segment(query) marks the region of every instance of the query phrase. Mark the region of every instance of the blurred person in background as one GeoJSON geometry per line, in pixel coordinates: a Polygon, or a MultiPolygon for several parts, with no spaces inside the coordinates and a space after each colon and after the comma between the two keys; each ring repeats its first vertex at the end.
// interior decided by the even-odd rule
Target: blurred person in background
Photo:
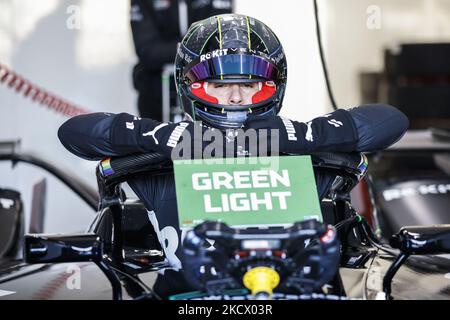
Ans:
{"type": "Polygon", "coordinates": [[[232,12],[232,0],[131,0],[130,22],[137,56],[139,60],[133,70],[133,84],[138,93],[138,112],[141,117],[162,121],[162,72],[165,64],[173,64],[178,43],[186,33],[187,29],[192,23],[214,15],[232,12]]]}

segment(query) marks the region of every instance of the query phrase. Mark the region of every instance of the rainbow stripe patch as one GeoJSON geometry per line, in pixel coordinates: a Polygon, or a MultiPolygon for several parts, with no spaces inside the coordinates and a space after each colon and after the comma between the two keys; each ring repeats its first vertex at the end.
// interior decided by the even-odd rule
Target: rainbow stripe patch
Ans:
{"type": "Polygon", "coordinates": [[[101,168],[103,176],[108,176],[114,174],[114,171],[111,166],[110,163],[111,158],[105,158],[105,159],[101,161],[101,168]]]}
{"type": "Polygon", "coordinates": [[[361,180],[362,177],[366,174],[368,167],[368,159],[366,155],[362,154],[361,155],[361,159],[362,157],[360,164],[358,165],[358,169],[360,172],[358,179],[361,180]]]}
{"type": "Polygon", "coordinates": [[[358,167],[358,169],[362,171],[366,171],[368,167],[368,159],[363,153],[362,156],[361,162],[358,167]]]}

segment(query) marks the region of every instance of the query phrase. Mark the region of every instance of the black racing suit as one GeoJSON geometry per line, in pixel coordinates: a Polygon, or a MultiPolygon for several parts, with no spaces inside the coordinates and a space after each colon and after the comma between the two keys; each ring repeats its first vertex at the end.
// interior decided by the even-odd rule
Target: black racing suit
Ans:
{"type": "Polygon", "coordinates": [[[162,102],[161,98],[162,86],[162,71],[165,64],[173,64],[176,52],[177,44],[184,35],[191,23],[216,15],[227,13],[231,13],[232,5],[232,0],[131,0],[130,22],[136,51],[139,61],[133,69],[133,84],[138,93],[138,109],[141,117],[147,117],[162,121],[162,102]],[[183,4],[186,10],[182,10],[183,4]]]}
{"type": "MultiPolygon", "coordinates": [[[[394,107],[379,104],[362,106],[348,110],[341,109],[323,117],[319,117],[307,123],[297,122],[297,134],[298,140],[295,145],[299,154],[303,154],[315,151],[357,151],[362,152],[379,150],[387,147],[399,139],[405,132],[409,124],[408,119],[394,107]],[[307,139],[308,134],[314,137],[314,143],[307,139]]],[[[78,156],[88,160],[99,160],[107,156],[118,156],[142,152],[153,152],[161,150],[148,149],[145,140],[141,140],[142,133],[149,129],[144,127],[148,124],[154,126],[152,119],[140,119],[127,114],[93,113],[72,118],[65,122],[60,128],[58,132],[59,139],[68,150],[78,156]],[[132,122],[134,130],[129,130],[132,122]]],[[[144,203],[149,212],[149,218],[154,227],[167,258],[175,271],[181,269],[180,253],[181,232],[179,228],[174,178],[172,174],[164,175],[144,175],[128,180],[129,185],[144,203]]],[[[179,272],[166,271],[165,275],[159,283],[158,293],[163,296],[184,290],[187,286],[179,272]]],[[[324,197],[335,177],[328,174],[316,172],[316,180],[320,200],[324,197]]]]}

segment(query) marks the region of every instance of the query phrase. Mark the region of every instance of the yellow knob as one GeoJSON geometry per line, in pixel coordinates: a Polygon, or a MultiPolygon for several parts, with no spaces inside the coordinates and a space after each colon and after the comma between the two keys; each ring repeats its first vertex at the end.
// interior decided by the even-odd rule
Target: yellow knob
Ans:
{"type": "Polygon", "coordinates": [[[271,296],[273,291],[273,289],[277,287],[280,281],[280,277],[278,273],[274,269],[267,267],[256,267],[244,273],[243,282],[245,287],[249,289],[254,296],[260,293],[265,293],[271,296]]]}

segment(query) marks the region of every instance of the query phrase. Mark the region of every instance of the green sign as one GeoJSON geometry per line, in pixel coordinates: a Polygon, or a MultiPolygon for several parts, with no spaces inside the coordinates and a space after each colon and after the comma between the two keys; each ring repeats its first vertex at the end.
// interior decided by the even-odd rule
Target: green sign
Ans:
{"type": "Polygon", "coordinates": [[[178,211],[181,228],[190,228],[206,220],[222,221],[232,226],[286,225],[302,220],[314,218],[321,221],[321,213],[315,180],[311,162],[310,156],[287,156],[283,157],[267,157],[188,160],[174,160],[174,166],[178,211]]]}

